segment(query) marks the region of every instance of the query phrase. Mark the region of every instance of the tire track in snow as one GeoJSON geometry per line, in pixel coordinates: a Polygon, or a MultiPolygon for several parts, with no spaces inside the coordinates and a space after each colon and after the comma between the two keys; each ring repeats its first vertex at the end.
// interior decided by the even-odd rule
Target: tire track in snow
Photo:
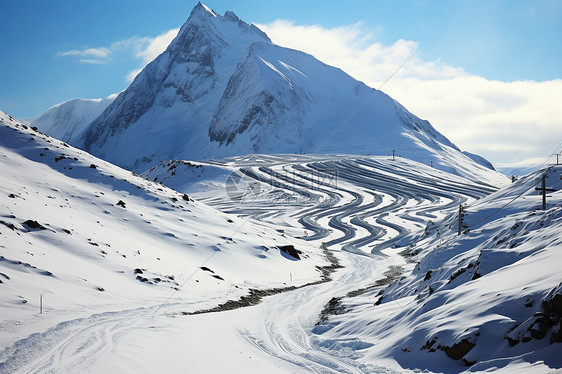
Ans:
{"type": "Polygon", "coordinates": [[[99,357],[113,348],[116,335],[132,328],[135,323],[135,319],[130,317],[138,318],[139,314],[147,314],[148,310],[144,308],[129,310],[96,314],[89,317],[61,322],[52,328],[40,333],[35,333],[17,342],[0,353],[0,369],[0,373],[10,373],[18,371],[23,373],[52,372],[85,372],[99,357]]]}
{"type": "MultiPolygon", "coordinates": [[[[352,264],[356,271],[343,273],[338,279],[330,283],[305,288],[271,297],[258,306],[264,310],[260,313],[264,318],[261,331],[251,331],[245,330],[239,331],[239,335],[257,349],[278,359],[293,364],[303,372],[318,373],[343,373],[347,374],[368,373],[396,373],[396,371],[379,366],[362,364],[356,359],[361,355],[360,349],[356,350],[352,349],[339,351],[323,347],[319,343],[318,339],[311,332],[315,325],[319,310],[315,312],[310,304],[310,300],[321,300],[326,302],[336,293],[342,293],[354,284],[360,284],[364,279],[360,271],[352,264]]],[[[354,256],[354,264],[359,266],[363,260],[358,256],[354,256]]],[[[348,342],[352,344],[368,346],[368,344],[360,342],[348,342]]],[[[325,302],[321,302],[319,308],[325,302]]]]}

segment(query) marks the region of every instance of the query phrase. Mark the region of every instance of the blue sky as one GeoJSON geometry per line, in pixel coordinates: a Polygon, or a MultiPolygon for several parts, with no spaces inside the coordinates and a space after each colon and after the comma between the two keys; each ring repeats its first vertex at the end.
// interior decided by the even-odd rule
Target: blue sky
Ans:
{"type": "MultiPolygon", "coordinates": [[[[232,10],[243,20],[261,25],[276,43],[305,50],[375,87],[382,80],[366,72],[369,62],[374,70],[377,64],[364,58],[365,69],[355,69],[357,54],[348,49],[348,60],[337,59],[338,50],[319,50],[319,43],[334,35],[342,36],[342,48],[354,48],[366,55],[370,47],[377,46],[386,53],[396,53],[396,59],[390,62],[399,65],[404,56],[397,52],[402,48],[405,52],[416,51],[416,60],[402,81],[391,82],[383,89],[419,116],[429,120],[454,141],[472,145],[468,134],[456,136],[447,112],[454,103],[444,102],[445,108],[434,108],[436,101],[417,100],[404,89],[407,77],[424,83],[419,92],[425,92],[433,84],[449,79],[450,87],[459,79],[474,78],[471,82],[499,83],[489,90],[497,103],[506,101],[505,93],[513,91],[513,86],[498,84],[514,82],[558,82],[562,77],[562,50],[559,39],[562,34],[562,0],[519,1],[515,0],[491,1],[445,0],[377,1],[302,1],[286,0],[281,2],[212,0],[204,3],[219,13],[232,10]],[[295,32],[302,40],[318,31],[317,38],[306,44],[291,45],[290,34],[295,32]],[[422,69],[421,76],[413,76],[422,69]]],[[[29,118],[37,116],[53,105],[76,97],[89,98],[104,97],[127,88],[132,72],[142,67],[147,61],[146,49],[153,46],[155,38],[183,25],[196,1],[8,1],[0,2],[0,28],[2,55],[0,59],[0,109],[18,118],[29,118]]],[[[542,86],[519,87],[522,92],[537,90],[538,94],[546,95],[559,87],[542,86]]],[[[486,155],[493,158],[507,149],[497,147],[486,155]]],[[[434,89],[436,93],[448,89],[442,84],[434,89]]],[[[542,113],[552,112],[552,108],[543,108],[542,113]]],[[[528,158],[535,151],[528,150],[528,158]]]]}

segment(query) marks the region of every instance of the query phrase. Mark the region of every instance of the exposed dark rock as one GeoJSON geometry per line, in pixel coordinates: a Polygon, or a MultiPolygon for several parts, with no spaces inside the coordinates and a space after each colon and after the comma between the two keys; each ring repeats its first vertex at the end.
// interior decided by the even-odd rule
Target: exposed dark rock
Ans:
{"type": "Polygon", "coordinates": [[[507,337],[506,335],[506,338],[510,346],[512,347],[518,344],[519,342],[518,340],[514,339],[508,335],[507,337]]]}
{"type": "Polygon", "coordinates": [[[549,302],[551,311],[552,312],[558,316],[562,316],[562,294],[556,293],[549,302]]]}
{"type": "Polygon", "coordinates": [[[320,314],[319,321],[315,324],[317,326],[327,321],[330,315],[339,315],[343,314],[347,312],[347,310],[341,301],[343,299],[340,297],[333,297],[324,307],[320,314]]]}
{"type": "Polygon", "coordinates": [[[126,206],[125,202],[124,202],[121,200],[120,199],[116,205],[120,206],[124,208],[126,208],[126,206]]]}
{"type": "Polygon", "coordinates": [[[46,229],[46,228],[35,220],[28,220],[22,223],[31,229],[47,230],[46,229]]]}
{"type": "Polygon", "coordinates": [[[427,340],[425,344],[419,349],[421,350],[426,349],[428,350],[432,348],[436,342],[435,338],[430,341],[431,340],[427,340]]]}
{"type": "Polygon", "coordinates": [[[562,343],[562,320],[559,320],[557,324],[553,327],[552,332],[551,338],[549,343],[551,344],[556,343],[562,343]]]}
{"type": "Polygon", "coordinates": [[[466,271],[468,267],[466,268],[462,268],[457,271],[453,274],[451,276],[448,283],[450,283],[459,276],[463,274],[466,271]]]}
{"type": "Polygon", "coordinates": [[[546,317],[542,316],[538,318],[532,326],[530,330],[531,336],[535,339],[539,340],[544,338],[546,335],[551,326],[550,320],[546,317]]]}
{"type": "Polygon", "coordinates": [[[214,274],[214,270],[213,272],[210,268],[203,266],[199,268],[201,269],[201,270],[210,272],[214,274]]]}
{"type": "Polygon", "coordinates": [[[216,279],[224,281],[224,280],[221,276],[214,274],[216,275],[212,275],[212,277],[216,278],[216,279]]]}
{"type": "Polygon", "coordinates": [[[94,164],[92,164],[88,167],[95,169],[97,169],[97,166],[94,164]]]}
{"type": "Polygon", "coordinates": [[[14,225],[11,223],[4,221],[0,220],[0,224],[2,224],[9,228],[13,231],[17,230],[16,229],[15,225],[14,225]]]}
{"type": "Polygon", "coordinates": [[[464,339],[459,342],[454,344],[450,347],[446,346],[441,346],[441,348],[449,357],[453,359],[458,360],[464,357],[475,345],[475,344],[471,342],[467,339],[464,339]]]}
{"type": "Polygon", "coordinates": [[[278,246],[277,248],[282,251],[290,255],[295,258],[300,260],[300,257],[298,252],[293,245],[286,245],[282,246],[278,246]]]}

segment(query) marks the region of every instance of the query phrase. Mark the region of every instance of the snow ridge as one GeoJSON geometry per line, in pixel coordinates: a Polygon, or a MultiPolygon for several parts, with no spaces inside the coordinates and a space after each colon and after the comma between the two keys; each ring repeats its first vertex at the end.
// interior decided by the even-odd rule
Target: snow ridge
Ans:
{"type": "Polygon", "coordinates": [[[55,105],[33,121],[29,126],[36,126],[39,130],[67,143],[76,143],[81,137],[82,133],[93,120],[98,117],[113,100],[114,96],[103,99],[74,99],[55,105]]]}

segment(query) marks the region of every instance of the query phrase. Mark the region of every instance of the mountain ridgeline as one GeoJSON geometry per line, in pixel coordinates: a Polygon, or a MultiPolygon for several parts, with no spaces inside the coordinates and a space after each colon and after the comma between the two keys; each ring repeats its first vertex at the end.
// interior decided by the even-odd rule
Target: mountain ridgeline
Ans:
{"type": "Polygon", "coordinates": [[[257,153],[375,154],[386,155],[395,150],[402,156],[462,175],[477,163],[485,174],[491,170],[483,164],[462,154],[456,146],[432,127],[430,123],[415,116],[386,94],[352,78],[340,69],[324,64],[308,54],[276,45],[256,26],[243,22],[230,10],[222,16],[199,2],[175,38],[164,52],[144,68],[133,81],[86,129],[74,144],[97,156],[134,171],[143,171],[160,161],[170,159],[201,160],[257,153]]]}

